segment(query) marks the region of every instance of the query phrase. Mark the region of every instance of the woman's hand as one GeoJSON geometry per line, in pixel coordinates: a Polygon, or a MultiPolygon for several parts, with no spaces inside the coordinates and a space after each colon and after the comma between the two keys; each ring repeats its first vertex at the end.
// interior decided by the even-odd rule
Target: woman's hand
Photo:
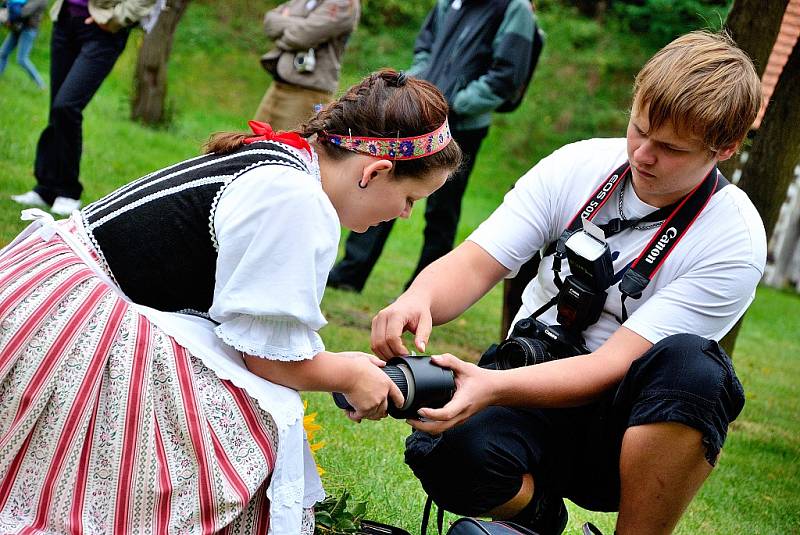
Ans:
{"type": "Polygon", "coordinates": [[[433,362],[441,367],[451,369],[455,375],[456,390],[452,399],[443,407],[439,409],[424,408],[419,410],[419,415],[425,420],[407,420],[408,424],[418,430],[436,435],[458,425],[484,408],[492,404],[495,397],[499,372],[480,368],[473,364],[465,362],[450,354],[431,356],[433,362]]]}
{"type": "Polygon", "coordinates": [[[352,379],[349,386],[343,393],[355,410],[351,411],[346,411],[348,418],[359,423],[362,419],[379,420],[386,416],[388,408],[388,403],[393,403],[397,406],[402,406],[404,402],[404,397],[398,388],[381,369],[386,364],[381,360],[373,355],[357,352],[342,352],[337,355],[351,359],[352,379]]]}
{"type": "Polygon", "coordinates": [[[371,347],[377,356],[387,360],[395,356],[411,354],[402,342],[402,333],[407,330],[415,334],[415,345],[419,351],[424,352],[432,329],[432,317],[429,303],[410,292],[406,292],[393,303],[379,312],[372,320],[371,347]]]}

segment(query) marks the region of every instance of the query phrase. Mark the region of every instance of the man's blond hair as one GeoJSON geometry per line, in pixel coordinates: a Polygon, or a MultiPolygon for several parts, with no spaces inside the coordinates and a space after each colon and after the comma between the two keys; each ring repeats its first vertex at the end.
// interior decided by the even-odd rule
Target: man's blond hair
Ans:
{"type": "Polygon", "coordinates": [[[697,31],[679,37],[664,47],[649,60],[638,74],[635,81],[633,111],[637,115],[646,110],[649,117],[649,130],[654,131],[669,121],[676,132],[689,134],[697,138],[712,152],[735,145],[742,141],[755,119],[761,103],[761,84],[752,62],[727,34],[697,31]]]}

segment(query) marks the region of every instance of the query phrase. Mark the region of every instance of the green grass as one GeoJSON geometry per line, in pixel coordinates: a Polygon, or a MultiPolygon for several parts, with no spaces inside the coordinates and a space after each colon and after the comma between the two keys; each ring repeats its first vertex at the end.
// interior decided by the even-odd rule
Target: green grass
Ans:
{"type": "MultiPolygon", "coordinates": [[[[87,202],[153,169],[197,154],[200,144],[214,131],[243,128],[270,81],[257,60],[268,44],[260,37],[260,19],[265,5],[248,0],[217,2],[197,0],[191,4],[177,34],[169,69],[169,125],[153,130],[128,120],[132,77],[141,33],[134,33],[123,56],[86,111],[81,175],[87,202]]],[[[749,396],[746,408],[733,427],[718,466],[678,527],[678,533],[750,533],[771,534],[800,533],[800,297],[762,287],[745,321],[734,360],[749,396]]],[[[457,239],[462,240],[492,211],[515,180],[539,159],[561,145],[586,137],[623,135],[633,76],[652,51],[652,44],[613,25],[584,19],[553,1],[539,2],[541,22],[548,34],[546,48],[525,103],[514,114],[498,115],[480,154],[466,195],[457,239]]],[[[409,429],[405,424],[389,419],[354,426],[336,410],[327,394],[308,394],[310,410],[319,412],[320,438],[328,444],[318,453],[330,491],[345,487],[369,502],[369,517],[417,531],[424,495],[402,460],[403,441],[409,429]]],[[[357,295],[331,290],[322,304],[330,323],[321,333],[330,350],[368,350],[370,316],[397,296],[414,268],[421,248],[424,206],[419,206],[410,220],[397,223],[381,259],[362,294],[357,295]]],[[[19,208],[6,198],[33,186],[31,171],[37,137],[46,122],[47,98],[12,60],[0,83],[0,243],[8,242],[20,229],[19,208]]],[[[352,37],[344,65],[343,87],[380,66],[408,67],[418,20],[374,35],[363,28],[352,37]]],[[[501,294],[497,288],[459,319],[434,331],[430,352],[451,352],[471,360],[499,336],[501,294]]],[[[577,533],[580,523],[591,519],[610,535],[615,515],[589,513],[570,504],[571,519],[566,533],[577,533]]],[[[45,20],[32,59],[46,78],[50,23],[45,20]]]]}

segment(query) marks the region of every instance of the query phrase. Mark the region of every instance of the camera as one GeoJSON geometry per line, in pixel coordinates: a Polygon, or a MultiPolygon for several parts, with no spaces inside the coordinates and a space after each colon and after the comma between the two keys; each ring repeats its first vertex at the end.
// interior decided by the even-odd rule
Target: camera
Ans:
{"type": "Polygon", "coordinates": [[[306,52],[300,52],[296,53],[293,62],[295,70],[299,73],[309,73],[314,71],[316,66],[315,50],[313,48],[309,48],[306,52]]]}
{"type": "Polygon", "coordinates": [[[505,370],[538,364],[549,361],[589,353],[581,336],[571,333],[562,326],[558,325],[549,326],[536,319],[530,317],[519,320],[514,326],[511,336],[497,347],[494,361],[497,369],[505,370]]]}
{"type": "Polygon", "coordinates": [[[553,263],[556,286],[560,289],[557,298],[538,310],[530,317],[519,320],[512,330],[511,336],[497,347],[494,363],[498,369],[508,369],[537,364],[547,361],[589,353],[581,333],[600,318],[607,296],[607,290],[612,284],[614,275],[611,254],[600,230],[585,221],[583,230],[564,232],[558,242],[553,263]],[[555,302],[557,306],[557,325],[546,325],[536,318],[555,302]],[[565,256],[568,262],[571,274],[561,281],[559,275],[561,262],[565,256]]]}
{"type": "MultiPolygon", "coordinates": [[[[388,405],[388,414],[397,419],[414,419],[419,418],[417,411],[421,408],[441,408],[451,399],[455,391],[455,383],[453,371],[438,366],[432,362],[428,356],[403,356],[390,359],[382,369],[398,387],[403,395],[405,401],[402,407],[397,407],[390,401],[388,405]]],[[[354,410],[343,394],[333,393],[334,403],[341,409],[354,410]]]]}

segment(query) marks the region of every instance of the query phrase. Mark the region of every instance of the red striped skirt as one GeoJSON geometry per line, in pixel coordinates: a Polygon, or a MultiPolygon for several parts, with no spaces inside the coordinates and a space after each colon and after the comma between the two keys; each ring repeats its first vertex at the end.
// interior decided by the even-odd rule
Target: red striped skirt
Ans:
{"type": "Polygon", "coordinates": [[[102,280],[56,235],[47,242],[32,237],[0,254],[0,533],[267,533],[270,506],[264,493],[276,459],[277,433],[274,420],[243,391],[215,375],[203,363],[133,308],[102,280]]]}

